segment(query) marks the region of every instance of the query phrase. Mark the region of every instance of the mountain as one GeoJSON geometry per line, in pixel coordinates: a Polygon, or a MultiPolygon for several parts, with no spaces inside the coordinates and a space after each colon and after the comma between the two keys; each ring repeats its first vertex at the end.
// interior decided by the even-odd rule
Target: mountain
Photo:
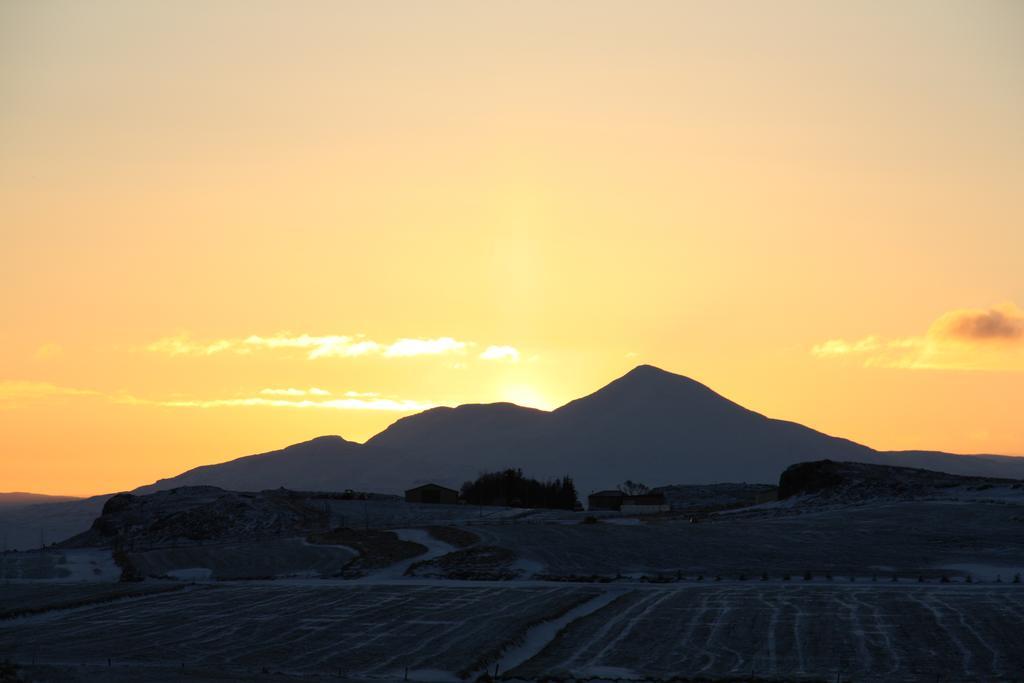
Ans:
{"type": "Polygon", "coordinates": [[[9,509],[15,507],[45,503],[65,502],[79,500],[80,497],[29,493],[25,492],[0,492],[0,508],[9,509]]]}
{"type": "Polygon", "coordinates": [[[392,493],[429,481],[457,488],[483,471],[517,466],[533,477],[573,476],[581,495],[631,479],[653,485],[729,482],[776,483],[783,469],[795,463],[823,459],[918,467],[964,475],[1024,478],[1024,459],[1004,456],[966,456],[935,452],[882,452],[790,422],[768,418],[728,400],[697,381],[643,364],[597,391],[549,412],[503,403],[434,408],[399,420],[361,446],[338,437],[325,437],[281,450],[200,468],[137,490],[142,493],[184,485],[210,485],[239,490],[257,490],[281,486],[306,490],[350,488],[392,493]]]}
{"type": "MultiPolygon", "coordinates": [[[[243,492],[279,488],[338,491],[350,489],[390,494],[429,481],[455,488],[482,472],[517,466],[533,477],[573,476],[581,496],[629,479],[653,486],[731,482],[774,484],[785,469],[798,462],[828,460],[921,468],[961,475],[1024,479],[1024,457],[954,454],[926,451],[880,452],[845,439],[830,436],[792,422],[768,418],[724,398],[697,381],[644,364],[597,391],[549,412],[502,403],[436,408],[400,419],[362,445],[336,436],[324,436],[279,450],[200,467],[134,490],[142,494],[184,486],[214,486],[243,492]]],[[[0,509],[0,530],[6,529],[25,543],[56,527],[74,534],[86,530],[107,495],[93,499],[17,508],[27,514],[11,515],[0,509]]]]}
{"type": "Polygon", "coordinates": [[[48,544],[65,539],[88,529],[91,522],[101,511],[109,495],[100,495],[92,497],[61,502],[53,502],[6,506],[0,507],[0,537],[2,537],[2,547],[13,550],[36,548],[42,543],[48,544]]]}
{"type": "Polygon", "coordinates": [[[211,486],[239,491],[256,491],[282,487],[295,490],[342,490],[355,487],[352,482],[367,464],[360,444],[348,441],[339,436],[323,436],[275,451],[242,457],[224,463],[200,466],[168,479],[162,479],[152,484],[135,489],[132,493],[143,494],[185,486],[211,486]]]}

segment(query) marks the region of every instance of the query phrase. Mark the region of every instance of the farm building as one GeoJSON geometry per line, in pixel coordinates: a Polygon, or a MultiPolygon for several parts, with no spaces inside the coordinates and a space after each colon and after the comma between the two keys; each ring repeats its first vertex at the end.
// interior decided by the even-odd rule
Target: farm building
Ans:
{"type": "Polygon", "coordinates": [[[670,507],[662,493],[650,493],[639,495],[629,495],[617,490],[606,490],[591,494],[588,498],[588,505],[590,510],[603,510],[620,511],[627,514],[646,514],[669,511],[670,507]]]}
{"type": "Polygon", "coordinates": [[[432,483],[428,483],[405,491],[405,502],[416,503],[445,504],[450,504],[455,505],[458,501],[458,491],[432,483]]]}
{"type": "Polygon", "coordinates": [[[651,514],[661,512],[666,512],[670,510],[669,506],[664,495],[660,493],[649,493],[641,495],[624,496],[621,503],[620,511],[626,514],[651,514]]]}
{"type": "Polygon", "coordinates": [[[606,490],[593,493],[588,496],[588,510],[620,510],[624,496],[623,492],[616,490],[606,490]]]}

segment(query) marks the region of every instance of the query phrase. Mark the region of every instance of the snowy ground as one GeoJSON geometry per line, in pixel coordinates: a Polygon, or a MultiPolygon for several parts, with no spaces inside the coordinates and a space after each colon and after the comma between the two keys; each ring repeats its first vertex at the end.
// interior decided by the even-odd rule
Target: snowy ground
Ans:
{"type": "Polygon", "coordinates": [[[206,667],[243,671],[273,670],[297,673],[326,673],[395,680],[404,677],[405,668],[446,672],[448,678],[484,667],[537,622],[554,618],[599,594],[591,588],[543,587],[536,588],[339,585],[318,586],[234,585],[208,585],[195,590],[0,621],[0,657],[51,664],[105,663],[108,657],[119,663],[206,667]]]}
{"type": "Polygon", "coordinates": [[[610,670],[625,678],[709,675],[713,676],[816,677],[832,679],[838,671],[849,680],[990,680],[1024,673],[1024,652],[1019,646],[1019,625],[1024,622],[1024,590],[1010,588],[834,586],[736,585],[628,592],[607,606],[575,622],[542,652],[510,673],[530,678],[557,673],[580,677],[604,675],[610,670]]]}
{"type": "Polygon", "coordinates": [[[676,573],[729,577],[791,574],[795,579],[808,570],[818,577],[830,572],[837,576],[886,577],[893,573],[909,578],[965,575],[975,567],[984,568],[984,579],[1000,573],[1005,581],[1024,565],[1024,506],[989,502],[922,502],[918,501],[851,505],[796,514],[727,515],[697,524],[652,519],[633,525],[612,524],[479,525],[471,527],[484,544],[508,548],[523,559],[544,567],[546,574],[567,576],[676,573]]]}
{"type": "MultiPolygon", "coordinates": [[[[331,572],[294,571],[351,558],[351,552],[339,546],[310,546],[298,539],[260,544],[229,560],[239,567],[250,562],[289,563],[289,578],[190,585],[174,582],[143,582],[133,590],[114,584],[17,581],[0,587],[0,605],[14,605],[0,621],[0,661],[9,656],[24,665],[36,660],[32,680],[148,681],[269,679],[277,671],[289,676],[357,680],[453,681],[497,670],[502,677],[650,678],[695,677],[791,680],[952,681],[1024,680],[1024,650],[1019,641],[1024,618],[1024,584],[1011,582],[1024,565],[1024,510],[1003,500],[890,502],[730,515],[697,524],[657,517],[633,523],[577,524],[571,514],[496,510],[493,518],[467,518],[465,506],[410,506],[404,527],[397,513],[388,518],[398,538],[425,546],[425,553],[352,579],[315,577],[331,572]],[[415,525],[460,513],[462,525],[480,537],[480,546],[507,549],[523,577],[508,582],[405,576],[412,563],[443,557],[456,549],[415,525]],[[594,574],[622,578],[604,583],[576,581],[594,574]],[[181,588],[173,593],[143,594],[167,586],[181,588]],[[26,606],[43,610],[23,617],[26,606]]],[[[52,551],[46,564],[25,568],[83,579],[94,573],[95,551],[52,551]]],[[[165,548],[151,559],[189,579],[210,558],[168,555],[165,548]]],[[[42,562],[41,555],[18,554],[17,562],[42,562]]]]}
{"type": "Polygon", "coordinates": [[[12,552],[0,555],[0,581],[45,581],[66,582],[70,581],[103,582],[117,581],[122,571],[114,563],[111,551],[100,549],[72,549],[70,550],[48,550],[44,552],[12,552]]]}
{"type": "Polygon", "coordinates": [[[144,576],[170,576],[184,580],[199,580],[290,576],[297,575],[318,577],[336,574],[357,555],[352,550],[338,546],[311,545],[298,538],[286,538],[242,543],[211,543],[154,549],[130,554],[132,561],[144,576]]]}
{"type": "Polygon", "coordinates": [[[1024,670],[1024,649],[1019,647],[1019,629],[1024,620],[1024,587],[1019,585],[907,584],[791,584],[736,581],[697,585],[460,585],[395,581],[393,585],[321,585],[241,584],[212,585],[0,621],[0,657],[49,665],[103,665],[109,656],[113,667],[151,667],[154,673],[181,668],[242,677],[266,671],[372,680],[409,680],[452,681],[498,667],[500,675],[531,679],[553,676],[669,679],[674,676],[747,677],[802,679],[869,681],[984,681],[1017,678],[1024,670]]]}

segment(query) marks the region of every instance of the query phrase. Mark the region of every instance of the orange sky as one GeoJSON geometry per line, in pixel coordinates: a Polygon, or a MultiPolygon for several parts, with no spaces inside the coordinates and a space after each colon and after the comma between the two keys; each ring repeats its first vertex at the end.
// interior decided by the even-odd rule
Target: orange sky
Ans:
{"type": "Polygon", "coordinates": [[[1024,454],[1024,201],[1024,8],[1016,1],[766,2],[442,2],[306,3],[7,2],[0,13],[0,489],[84,495],[133,487],[192,467],[332,433],[361,441],[420,406],[503,400],[554,408],[645,362],[693,377],[752,409],[874,446],[1024,454]]]}

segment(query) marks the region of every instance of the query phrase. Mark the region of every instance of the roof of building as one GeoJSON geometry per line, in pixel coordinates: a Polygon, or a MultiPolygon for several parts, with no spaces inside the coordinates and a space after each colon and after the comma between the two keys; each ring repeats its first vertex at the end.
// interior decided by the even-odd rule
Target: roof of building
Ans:
{"type": "Polygon", "coordinates": [[[624,497],[624,503],[629,504],[637,504],[641,505],[648,504],[656,504],[660,505],[665,503],[665,496],[661,493],[648,493],[646,494],[632,495],[624,497]]]}
{"type": "Polygon", "coordinates": [[[441,489],[452,492],[457,494],[459,492],[454,489],[433,483],[426,483],[406,490],[406,493],[426,488],[436,488],[441,489]]]}
{"type": "Polygon", "coordinates": [[[590,497],[622,497],[625,495],[622,491],[616,490],[605,490],[596,492],[590,494],[590,497]]]}

